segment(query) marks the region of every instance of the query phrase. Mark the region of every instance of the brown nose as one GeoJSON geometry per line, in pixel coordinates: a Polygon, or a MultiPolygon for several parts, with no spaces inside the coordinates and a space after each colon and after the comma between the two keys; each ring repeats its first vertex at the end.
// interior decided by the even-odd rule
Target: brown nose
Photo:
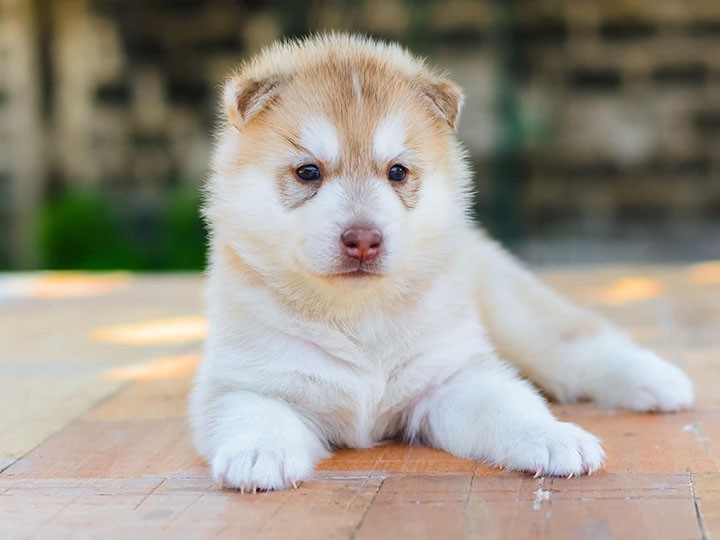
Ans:
{"type": "Polygon", "coordinates": [[[382,241],[382,235],[377,229],[351,228],[345,231],[341,237],[342,242],[345,248],[345,252],[348,256],[361,261],[368,261],[373,259],[378,255],[382,241]]]}

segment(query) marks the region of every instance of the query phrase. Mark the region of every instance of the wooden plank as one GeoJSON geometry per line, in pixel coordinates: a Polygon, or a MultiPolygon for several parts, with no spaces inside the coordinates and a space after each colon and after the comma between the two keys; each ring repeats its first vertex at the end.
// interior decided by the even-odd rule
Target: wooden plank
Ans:
{"type": "Polygon", "coordinates": [[[144,419],[114,421],[82,420],[75,422],[9,467],[4,473],[5,477],[46,478],[139,478],[152,476],[159,477],[178,475],[206,474],[204,462],[197,456],[191,443],[186,420],[182,418],[144,419]]]}
{"type": "Polygon", "coordinates": [[[315,539],[348,538],[359,525],[381,482],[378,478],[352,479],[325,479],[307,483],[297,490],[242,495],[236,492],[221,491],[206,479],[186,478],[116,480],[98,479],[81,481],[76,479],[48,480],[43,479],[18,481],[0,478],[0,525],[0,530],[5,537],[13,538],[31,535],[35,538],[80,537],[126,538],[131,537],[205,537],[235,538],[240,534],[255,537],[285,539],[315,539]]]}
{"type": "Polygon", "coordinates": [[[67,480],[52,480],[14,481],[0,476],[0,490],[5,489],[0,498],[0,532],[3,538],[48,538],[69,537],[78,538],[96,536],[121,528],[126,524],[129,511],[140,503],[161,480],[156,479],[91,481],[75,479],[67,480]],[[96,520],[99,513],[103,521],[96,520]]]}
{"type": "MultiPolygon", "coordinates": [[[[297,491],[293,491],[280,508],[257,533],[258,537],[281,540],[288,539],[302,540],[350,538],[362,521],[368,508],[372,503],[382,483],[382,479],[369,477],[362,480],[339,478],[333,480],[305,482],[297,491]]],[[[226,531],[225,538],[237,538],[238,529],[226,531]]]]}
{"type": "Polygon", "coordinates": [[[692,475],[692,479],[694,491],[700,516],[700,520],[707,538],[720,538],[720,472],[697,474],[692,475]]]}
{"type": "Polygon", "coordinates": [[[549,508],[550,515],[545,514],[547,524],[544,530],[545,537],[556,539],[599,538],[647,538],[658,539],[701,538],[701,533],[697,523],[693,502],[691,497],[680,499],[628,499],[624,498],[575,500],[560,500],[552,504],[549,508]]]}
{"type": "Polygon", "coordinates": [[[508,538],[529,539],[541,537],[552,538],[666,538],[699,537],[700,531],[696,521],[690,483],[687,475],[618,475],[586,479],[565,480],[521,479],[511,477],[474,477],[472,486],[468,475],[433,476],[413,476],[409,477],[387,478],[358,531],[357,538],[508,538]]]}
{"type": "Polygon", "coordinates": [[[190,375],[194,367],[199,361],[199,355],[181,355],[148,362],[113,371],[116,377],[124,374],[140,378],[141,380],[128,385],[124,390],[91,410],[85,419],[115,421],[141,419],[187,418],[187,398],[192,382],[190,375]]]}
{"type": "Polygon", "coordinates": [[[485,474],[498,474],[499,470],[489,466],[483,465],[471,460],[467,460],[453,456],[441,450],[424,447],[413,447],[400,443],[389,443],[374,448],[366,449],[345,449],[336,451],[332,456],[319,464],[317,469],[323,471],[352,471],[416,473],[420,472],[435,471],[447,473],[473,473],[480,470],[485,474]]]}
{"type": "MultiPolygon", "coordinates": [[[[649,414],[634,414],[623,411],[610,411],[602,414],[589,415],[576,419],[580,425],[598,436],[603,442],[607,455],[604,473],[661,473],[708,472],[720,470],[720,412],[689,412],[663,415],[649,414]]],[[[572,414],[565,412],[560,416],[566,420],[576,420],[572,414]]]]}
{"type": "Polygon", "coordinates": [[[125,382],[109,380],[98,374],[50,374],[5,373],[5,377],[0,377],[0,396],[2,396],[2,414],[0,414],[0,461],[13,461],[31,450],[50,436],[84,413],[94,405],[123,386],[125,382]]]}
{"type": "Polygon", "coordinates": [[[372,539],[429,538],[470,538],[470,528],[465,518],[465,502],[446,502],[437,504],[417,504],[413,503],[397,504],[373,504],[368,510],[354,538],[359,540],[372,539]]]}

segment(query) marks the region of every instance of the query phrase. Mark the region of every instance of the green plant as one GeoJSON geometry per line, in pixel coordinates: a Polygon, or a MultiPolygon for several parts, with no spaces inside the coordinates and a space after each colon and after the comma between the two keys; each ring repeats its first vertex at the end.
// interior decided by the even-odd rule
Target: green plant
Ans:
{"type": "Polygon", "coordinates": [[[206,231],[199,212],[200,198],[195,191],[180,189],[164,194],[161,203],[144,204],[140,210],[132,196],[115,196],[99,191],[82,191],[72,190],[46,203],[42,208],[38,231],[38,249],[41,267],[51,269],[106,270],[113,269],[144,270],[202,270],[205,265],[206,231]]]}
{"type": "Polygon", "coordinates": [[[206,230],[199,212],[201,199],[196,191],[181,190],[171,194],[164,216],[160,233],[163,246],[160,252],[164,255],[163,265],[166,269],[181,270],[196,270],[204,268],[205,264],[206,240],[206,230]]]}
{"type": "Polygon", "coordinates": [[[118,217],[111,207],[96,192],[82,191],[73,191],[47,203],[42,208],[38,230],[38,248],[41,265],[45,268],[54,269],[71,269],[102,270],[118,268],[136,268],[139,263],[136,251],[124,235],[118,217]]]}

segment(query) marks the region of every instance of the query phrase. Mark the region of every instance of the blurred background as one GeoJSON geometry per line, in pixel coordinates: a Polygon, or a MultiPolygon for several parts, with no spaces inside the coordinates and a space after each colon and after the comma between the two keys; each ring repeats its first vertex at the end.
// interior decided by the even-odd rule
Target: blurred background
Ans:
{"type": "Polygon", "coordinates": [[[459,130],[475,165],[477,186],[476,211],[479,220],[520,255],[534,264],[700,260],[720,255],[720,1],[714,0],[41,0],[0,0],[0,269],[49,268],[163,270],[202,269],[205,231],[198,216],[198,189],[207,171],[218,84],[236,63],[275,39],[323,30],[351,30],[401,42],[448,71],[466,89],[466,106],[459,130]]]}

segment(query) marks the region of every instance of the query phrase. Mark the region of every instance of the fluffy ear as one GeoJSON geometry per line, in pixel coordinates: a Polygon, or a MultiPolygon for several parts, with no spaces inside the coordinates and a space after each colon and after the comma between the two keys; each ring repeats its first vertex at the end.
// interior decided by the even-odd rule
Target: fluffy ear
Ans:
{"type": "Polygon", "coordinates": [[[223,91],[224,104],[229,120],[236,128],[240,129],[254,116],[270,104],[277,96],[281,80],[279,76],[272,76],[263,80],[251,80],[238,76],[234,76],[225,83],[223,91]]]}
{"type": "Polygon", "coordinates": [[[457,124],[464,101],[464,95],[461,87],[455,83],[447,79],[442,78],[432,79],[421,76],[417,83],[422,95],[428,99],[439,115],[453,130],[456,129],[457,124]]]}

